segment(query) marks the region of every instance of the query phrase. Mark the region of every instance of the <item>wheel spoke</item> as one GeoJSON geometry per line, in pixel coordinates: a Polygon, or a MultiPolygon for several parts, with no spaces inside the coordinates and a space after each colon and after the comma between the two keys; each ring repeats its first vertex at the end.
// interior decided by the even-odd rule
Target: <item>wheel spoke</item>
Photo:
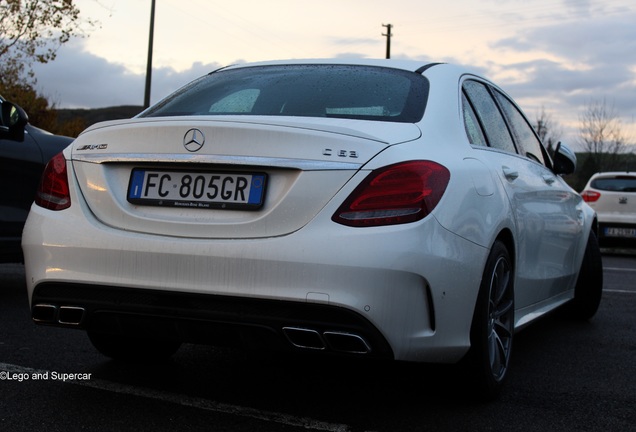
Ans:
{"type": "Polygon", "coordinates": [[[513,306],[514,305],[512,300],[506,300],[506,301],[497,305],[496,309],[493,314],[495,319],[496,320],[498,320],[502,317],[504,317],[511,313],[513,306]]]}
{"type": "Polygon", "coordinates": [[[501,338],[503,338],[507,339],[511,337],[513,333],[512,330],[512,326],[510,322],[495,321],[495,325],[493,331],[501,338]]]}
{"type": "Polygon", "coordinates": [[[491,299],[495,304],[499,304],[506,295],[510,284],[510,270],[505,260],[502,257],[497,263],[494,272],[491,290],[491,299]]]}
{"type": "Polygon", "coordinates": [[[497,377],[501,376],[505,372],[508,363],[509,349],[509,339],[503,340],[496,332],[492,332],[489,342],[490,360],[492,373],[497,377]]]}

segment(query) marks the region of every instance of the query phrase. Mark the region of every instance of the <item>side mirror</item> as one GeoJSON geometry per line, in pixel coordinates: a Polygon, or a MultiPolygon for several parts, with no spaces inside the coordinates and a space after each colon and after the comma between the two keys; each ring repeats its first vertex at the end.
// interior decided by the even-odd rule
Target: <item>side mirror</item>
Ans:
{"type": "Polygon", "coordinates": [[[25,111],[19,106],[10,102],[4,101],[1,103],[0,118],[0,135],[16,141],[24,141],[24,131],[25,127],[28,122],[28,117],[25,111]]]}
{"type": "Polygon", "coordinates": [[[574,173],[576,169],[577,160],[574,152],[568,147],[560,142],[559,142],[556,147],[553,158],[553,170],[555,174],[560,175],[566,175],[574,173]]]}

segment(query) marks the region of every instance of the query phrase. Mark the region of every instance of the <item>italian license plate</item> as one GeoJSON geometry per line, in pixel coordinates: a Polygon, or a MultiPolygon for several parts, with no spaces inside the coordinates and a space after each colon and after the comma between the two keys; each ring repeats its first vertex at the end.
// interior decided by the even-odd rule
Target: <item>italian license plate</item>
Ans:
{"type": "Polygon", "coordinates": [[[625,237],[636,238],[636,228],[629,228],[609,227],[605,227],[604,232],[605,236],[610,237],[625,237]]]}
{"type": "Polygon", "coordinates": [[[141,205],[211,209],[257,210],[263,205],[267,175],[263,173],[242,173],[154,170],[135,168],[131,174],[127,196],[127,200],[131,203],[141,205]]]}

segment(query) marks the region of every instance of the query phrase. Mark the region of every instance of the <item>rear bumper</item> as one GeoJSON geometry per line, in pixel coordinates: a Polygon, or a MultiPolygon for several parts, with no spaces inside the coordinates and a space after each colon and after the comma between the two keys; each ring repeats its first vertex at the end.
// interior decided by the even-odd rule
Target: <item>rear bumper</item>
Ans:
{"type": "Polygon", "coordinates": [[[346,351],[340,344],[369,348],[366,353],[399,360],[426,362],[455,362],[462,358],[468,348],[471,321],[487,250],[447,231],[432,216],[417,223],[369,230],[350,228],[317,219],[292,235],[264,239],[204,240],[163,237],[117,230],[101,224],[87,212],[73,210],[54,212],[34,206],[29,216],[23,238],[27,287],[34,317],[39,323],[104,332],[141,333],[158,337],[216,344],[229,340],[240,340],[255,346],[303,345],[290,340],[296,337],[310,345],[323,341],[325,350],[346,351]]]}
{"type": "Polygon", "coordinates": [[[364,317],[347,309],[330,305],[200,294],[195,294],[75,284],[42,283],[33,292],[32,311],[34,321],[40,324],[82,329],[97,333],[114,334],[206,344],[282,350],[297,348],[346,354],[361,354],[384,358],[393,358],[392,350],[380,332],[364,317]]]}

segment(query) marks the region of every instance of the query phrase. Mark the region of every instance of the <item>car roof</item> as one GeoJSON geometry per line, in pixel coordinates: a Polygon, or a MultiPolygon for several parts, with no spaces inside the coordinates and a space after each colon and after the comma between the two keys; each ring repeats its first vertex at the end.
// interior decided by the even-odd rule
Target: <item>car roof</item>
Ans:
{"type": "Polygon", "coordinates": [[[236,64],[220,68],[212,72],[235,69],[264,66],[305,65],[339,65],[362,66],[371,66],[397,69],[417,73],[421,73],[428,78],[441,79],[450,82],[454,82],[462,76],[467,75],[478,77],[501,90],[501,88],[479,73],[468,68],[460,65],[436,62],[412,60],[390,59],[350,58],[332,58],[330,59],[321,58],[317,59],[296,59],[265,61],[259,62],[236,64]]]}
{"type": "Polygon", "coordinates": [[[376,59],[358,58],[334,58],[330,59],[320,58],[314,59],[296,59],[278,60],[255,62],[236,64],[227,67],[226,69],[273,65],[298,65],[321,64],[355,65],[366,66],[381,66],[414,71],[431,64],[430,62],[425,62],[413,60],[376,59]]]}

